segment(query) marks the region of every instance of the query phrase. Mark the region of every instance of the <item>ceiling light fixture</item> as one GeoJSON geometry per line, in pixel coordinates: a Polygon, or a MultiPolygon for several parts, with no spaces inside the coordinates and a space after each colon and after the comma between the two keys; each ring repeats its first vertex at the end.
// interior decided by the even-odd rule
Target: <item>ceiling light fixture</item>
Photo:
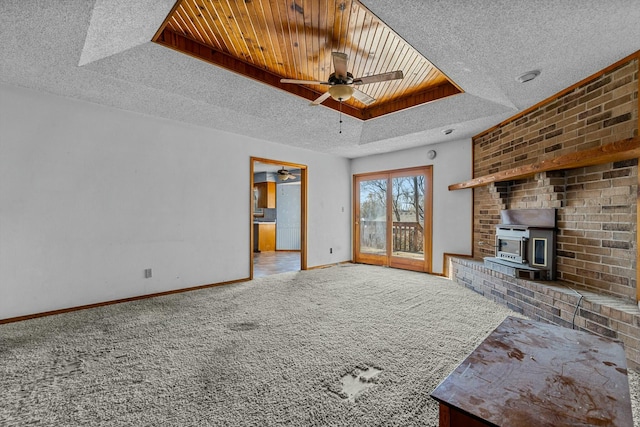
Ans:
{"type": "Polygon", "coordinates": [[[329,87],[328,91],[333,99],[337,101],[345,101],[349,99],[354,94],[354,90],[351,86],[340,84],[329,87]]]}
{"type": "Polygon", "coordinates": [[[343,101],[350,99],[354,92],[354,88],[348,85],[344,84],[337,84],[332,86],[327,90],[332,98],[340,103],[339,108],[339,125],[340,123],[339,132],[341,135],[342,131],[342,105],[343,101]]]}
{"type": "Polygon", "coordinates": [[[516,81],[523,83],[528,82],[536,78],[542,72],[539,70],[532,70],[521,75],[516,78],[516,81]]]}

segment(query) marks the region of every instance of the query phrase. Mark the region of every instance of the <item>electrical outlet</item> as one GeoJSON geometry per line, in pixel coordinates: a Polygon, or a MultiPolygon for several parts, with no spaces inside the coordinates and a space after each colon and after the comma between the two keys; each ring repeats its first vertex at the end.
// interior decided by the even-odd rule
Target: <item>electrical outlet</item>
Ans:
{"type": "Polygon", "coordinates": [[[151,278],[152,276],[152,269],[150,268],[144,270],[144,277],[147,278],[151,278]]]}
{"type": "Polygon", "coordinates": [[[331,247],[329,253],[332,254],[333,253],[333,249],[331,247]]]}

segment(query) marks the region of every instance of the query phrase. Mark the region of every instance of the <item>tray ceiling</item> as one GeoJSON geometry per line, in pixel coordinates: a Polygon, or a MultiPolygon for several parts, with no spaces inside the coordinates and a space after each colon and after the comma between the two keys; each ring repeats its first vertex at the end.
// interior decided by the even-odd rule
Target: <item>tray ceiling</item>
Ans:
{"type": "Polygon", "coordinates": [[[328,85],[302,85],[280,83],[281,78],[318,81],[327,81],[333,70],[332,51],[348,54],[347,69],[356,79],[398,70],[404,73],[403,79],[361,85],[357,88],[376,100],[367,105],[352,97],[341,105],[333,99],[328,99],[322,104],[358,118],[365,120],[456,94],[462,91],[430,62],[357,0],[250,0],[240,1],[214,0],[179,0],[155,36],[153,41],[310,100],[314,100],[327,91],[328,85]]]}
{"type": "MultiPolygon", "coordinates": [[[[636,0],[583,0],[578,8],[573,0],[536,1],[516,0],[489,2],[485,0],[420,1],[414,0],[363,0],[368,9],[465,91],[367,121],[344,115],[341,134],[338,113],[330,108],[311,108],[307,99],[152,42],[176,4],[176,0],[79,0],[36,2],[4,0],[0,3],[0,84],[3,90],[25,88],[118,109],[214,130],[216,138],[231,134],[300,149],[354,158],[453,141],[466,140],[640,49],[640,3],[636,0]],[[534,69],[542,70],[538,78],[522,85],[515,77],[534,69]]],[[[232,58],[183,36],[182,38],[219,57],[232,58]]],[[[269,4],[266,0],[252,0],[248,5],[269,4]]],[[[303,2],[295,2],[306,11],[309,6],[303,2]]],[[[446,159],[441,152],[434,162],[446,159]]],[[[228,2],[242,6],[245,0],[228,2]]],[[[246,61],[234,62],[248,66],[246,61]]]]}

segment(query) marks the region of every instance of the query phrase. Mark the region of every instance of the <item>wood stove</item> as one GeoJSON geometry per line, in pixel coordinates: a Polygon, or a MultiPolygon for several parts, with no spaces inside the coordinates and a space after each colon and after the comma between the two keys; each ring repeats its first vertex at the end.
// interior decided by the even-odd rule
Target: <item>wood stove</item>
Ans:
{"type": "Polygon", "coordinates": [[[501,224],[496,226],[495,248],[496,252],[495,257],[485,258],[485,265],[492,269],[520,278],[544,280],[555,280],[556,266],[555,246],[556,226],[556,220],[555,209],[517,209],[519,210],[501,210],[501,224]]]}

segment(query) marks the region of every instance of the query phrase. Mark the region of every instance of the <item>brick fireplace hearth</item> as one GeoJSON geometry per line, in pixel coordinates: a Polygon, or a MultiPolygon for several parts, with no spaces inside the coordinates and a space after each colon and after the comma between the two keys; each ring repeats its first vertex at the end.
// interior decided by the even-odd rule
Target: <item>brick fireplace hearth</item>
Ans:
{"type": "Polygon", "coordinates": [[[532,281],[513,277],[485,267],[482,261],[471,259],[454,257],[450,258],[449,277],[456,282],[490,299],[532,319],[576,329],[589,331],[602,336],[619,340],[624,343],[629,367],[640,370],[640,310],[636,304],[627,300],[590,291],[582,288],[569,286],[567,282],[555,281],[532,281]]]}

